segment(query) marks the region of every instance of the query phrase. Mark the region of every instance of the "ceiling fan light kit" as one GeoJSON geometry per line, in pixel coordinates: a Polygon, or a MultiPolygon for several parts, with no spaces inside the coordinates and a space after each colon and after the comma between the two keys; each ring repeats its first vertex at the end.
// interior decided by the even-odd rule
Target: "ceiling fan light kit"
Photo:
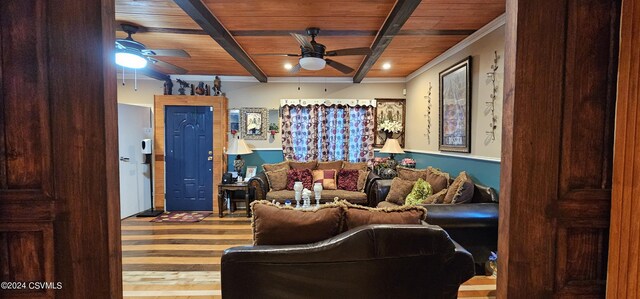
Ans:
{"type": "Polygon", "coordinates": [[[135,69],[139,69],[143,68],[147,66],[147,60],[146,58],[136,54],[129,51],[123,50],[125,51],[120,51],[116,52],[115,57],[115,61],[117,65],[124,67],[135,69]]]}
{"type": "Polygon", "coordinates": [[[308,70],[314,71],[318,70],[322,70],[325,66],[326,65],[326,61],[324,59],[315,57],[304,57],[299,59],[299,62],[302,68],[308,70]]]}

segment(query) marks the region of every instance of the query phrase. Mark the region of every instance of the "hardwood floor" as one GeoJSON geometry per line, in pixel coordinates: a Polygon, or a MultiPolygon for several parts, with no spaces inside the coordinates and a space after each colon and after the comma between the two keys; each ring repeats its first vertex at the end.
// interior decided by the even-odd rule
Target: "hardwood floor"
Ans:
{"type": "MultiPolygon", "coordinates": [[[[222,218],[212,215],[198,223],[152,223],[150,218],[129,218],[122,221],[122,250],[124,298],[130,299],[139,298],[185,298],[196,299],[221,298],[220,283],[220,257],[225,249],[233,246],[248,245],[252,243],[250,220],[244,216],[243,211],[236,211],[235,215],[230,215],[222,218]]],[[[490,277],[476,276],[460,287],[459,298],[495,298],[496,280],[490,277]]]]}

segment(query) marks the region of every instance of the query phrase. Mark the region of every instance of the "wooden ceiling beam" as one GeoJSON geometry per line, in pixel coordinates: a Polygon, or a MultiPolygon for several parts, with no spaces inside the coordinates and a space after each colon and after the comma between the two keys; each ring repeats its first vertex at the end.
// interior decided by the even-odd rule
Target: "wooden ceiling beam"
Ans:
{"type": "Polygon", "coordinates": [[[379,58],[408,19],[421,2],[420,0],[398,0],[379,31],[372,45],[372,54],[366,57],[358,69],[353,79],[353,83],[360,83],[379,58]]]}
{"type": "Polygon", "coordinates": [[[235,40],[229,32],[201,0],[174,0],[175,3],[189,15],[192,19],[226,51],[252,75],[259,81],[265,83],[267,82],[267,76],[253,61],[249,56],[235,40]]]}
{"type": "MultiPolygon", "coordinates": [[[[432,29],[413,29],[409,30],[400,30],[396,35],[409,36],[420,36],[443,35],[469,35],[477,30],[471,29],[442,29],[438,30],[432,29]]],[[[302,30],[233,30],[228,32],[233,36],[290,36],[290,33],[296,33],[306,35],[306,31],[302,30]]],[[[198,29],[163,28],[159,27],[140,27],[138,33],[143,33],[147,32],[156,33],[184,34],[191,35],[208,35],[204,30],[198,29]]],[[[325,36],[376,36],[378,30],[321,30],[320,37],[325,36]]],[[[117,31],[123,32],[122,28],[117,27],[117,31]]]]}

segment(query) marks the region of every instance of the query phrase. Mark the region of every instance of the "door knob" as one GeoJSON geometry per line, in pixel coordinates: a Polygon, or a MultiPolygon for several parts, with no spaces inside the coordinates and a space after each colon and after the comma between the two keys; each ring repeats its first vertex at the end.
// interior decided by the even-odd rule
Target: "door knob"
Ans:
{"type": "Polygon", "coordinates": [[[212,151],[208,151],[208,154],[211,155],[214,153],[212,151]]]}
{"type": "Polygon", "coordinates": [[[212,161],[212,156],[208,156],[208,161],[212,161]]]}

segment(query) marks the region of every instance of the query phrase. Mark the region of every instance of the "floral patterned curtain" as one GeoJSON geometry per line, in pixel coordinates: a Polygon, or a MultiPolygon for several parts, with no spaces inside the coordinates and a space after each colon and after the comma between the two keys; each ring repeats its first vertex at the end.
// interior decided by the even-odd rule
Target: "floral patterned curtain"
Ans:
{"type": "Polygon", "coordinates": [[[282,126],[282,138],[284,159],[301,161],[314,160],[326,161],[335,160],[345,160],[353,162],[368,162],[373,159],[374,127],[374,114],[372,106],[357,106],[353,107],[332,105],[297,106],[285,105],[283,109],[282,126]]]}

